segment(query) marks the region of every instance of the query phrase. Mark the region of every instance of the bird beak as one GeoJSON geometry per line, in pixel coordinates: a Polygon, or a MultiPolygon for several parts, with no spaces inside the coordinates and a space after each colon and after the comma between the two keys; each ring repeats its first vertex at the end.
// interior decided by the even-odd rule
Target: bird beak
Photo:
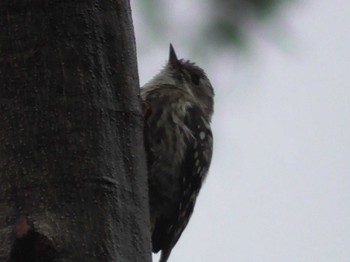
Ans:
{"type": "Polygon", "coordinates": [[[170,44],[169,55],[169,59],[168,64],[172,66],[173,67],[178,69],[181,65],[180,61],[178,59],[174,49],[172,45],[173,44],[170,44]]]}

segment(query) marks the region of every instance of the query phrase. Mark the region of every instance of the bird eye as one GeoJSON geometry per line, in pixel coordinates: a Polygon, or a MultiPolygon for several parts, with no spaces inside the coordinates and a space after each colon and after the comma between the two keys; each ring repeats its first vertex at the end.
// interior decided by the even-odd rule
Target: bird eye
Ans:
{"type": "Polygon", "coordinates": [[[193,84],[198,85],[199,85],[200,79],[199,75],[195,74],[191,74],[191,79],[193,84]]]}

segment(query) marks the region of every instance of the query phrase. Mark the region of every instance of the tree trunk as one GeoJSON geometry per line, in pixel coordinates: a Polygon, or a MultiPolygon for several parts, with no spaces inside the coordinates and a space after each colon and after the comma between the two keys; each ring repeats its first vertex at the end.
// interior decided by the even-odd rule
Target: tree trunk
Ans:
{"type": "Polygon", "coordinates": [[[124,262],[151,261],[147,184],[142,132],[143,126],[138,96],[139,92],[134,38],[129,2],[125,0],[95,0],[73,1],[33,0],[2,0],[0,7],[0,261],[119,261],[124,262]]]}

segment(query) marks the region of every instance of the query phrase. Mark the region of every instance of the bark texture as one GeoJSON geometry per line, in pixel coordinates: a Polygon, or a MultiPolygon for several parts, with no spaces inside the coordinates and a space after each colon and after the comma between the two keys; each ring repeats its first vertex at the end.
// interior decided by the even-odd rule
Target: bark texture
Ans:
{"type": "Polygon", "coordinates": [[[129,2],[125,0],[88,0],[80,1],[26,0],[0,0],[0,261],[118,261],[124,262],[151,261],[147,184],[142,132],[142,118],[138,96],[139,91],[134,37],[129,2]],[[25,260],[18,256],[19,251],[28,254],[25,260]],[[22,249],[28,241],[33,248],[22,249]]]}

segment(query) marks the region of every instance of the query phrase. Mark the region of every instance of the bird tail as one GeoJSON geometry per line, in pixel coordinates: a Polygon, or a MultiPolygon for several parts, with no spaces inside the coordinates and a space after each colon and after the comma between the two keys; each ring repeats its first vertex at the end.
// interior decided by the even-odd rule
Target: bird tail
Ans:
{"type": "Polygon", "coordinates": [[[171,249],[166,249],[168,250],[162,250],[161,252],[161,256],[159,262],[167,262],[168,259],[170,255],[171,249]]]}

